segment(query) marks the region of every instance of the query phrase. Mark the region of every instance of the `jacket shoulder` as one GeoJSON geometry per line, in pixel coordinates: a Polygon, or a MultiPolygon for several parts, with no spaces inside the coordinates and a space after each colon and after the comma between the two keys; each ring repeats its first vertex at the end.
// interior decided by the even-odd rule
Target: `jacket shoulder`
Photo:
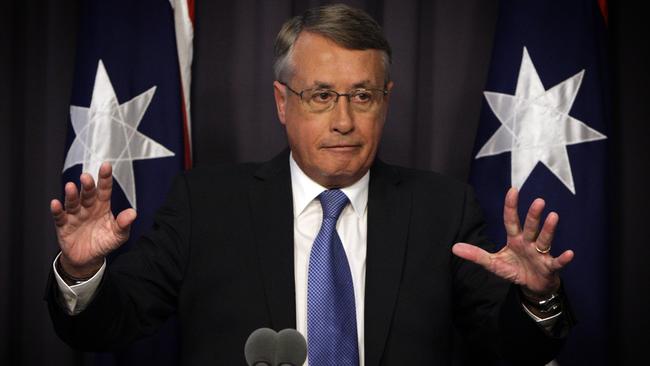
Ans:
{"type": "Polygon", "coordinates": [[[237,164],[224,164],[206,165],[198,166],[180,174],[180,178],[184,180],[187,186],[190,191],[199,192],[226,190],[231,191],[250,186],[254,179],[255,173],[262,164],[260,163],[239,163],[237,164]]]}
{"type": "Polygon", "coordinates": [[[429,171],[392,165],[387,165],[387,169],[392,169],[399,178],[399,184],[404,185],[415,192],[421,191],[425,191],[429,192],[433,191],[445,194],[464,194],[471,187],[466,183],[454,178],[435,171],[429,171]]]}
{"type": "Polygon", "coordinates": [[[183,173],[182,174],[190,185],[200,185],[207,184],[214,185],[242,183],[253,178],[255,173],[263,163],[237,163],[235,164],[226,164],[204,165],[195,167],[190,170],[183,173]]]}
{"type": "Polygon", "coordinates": [[[273,179],[277,177],[281,179],[288,178],[289,174],[289,150],[286,149],[268,161],[262,162],[254,162],[223,164],[204,165],[198,166],[183,174],[189,186],[220,188],[220,187],[238,190],[249,186],[257,180],[273,179]]]}

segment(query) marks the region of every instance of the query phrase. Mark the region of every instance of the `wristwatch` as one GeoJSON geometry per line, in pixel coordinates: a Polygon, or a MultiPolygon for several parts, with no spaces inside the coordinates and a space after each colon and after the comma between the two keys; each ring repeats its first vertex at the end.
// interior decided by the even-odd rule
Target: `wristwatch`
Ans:
{"type": "Polygon", "coordinates": [[[60,262],[60,258],[55,262],[56,269],[59,275],[67,285],[71,286],[81,284],[91,279],[93,277],[91,276],[86,277],[80,278],[82,277],[76,277],[69,274],[63,269],[63,267],[60,262]]]}
{"type": "Polygon", "coordinates": [[[529,305],[533,307],[541,313],[550,315],[556,313],[561,309],[562,299],[561,295],[557,292],[552,294],[546,298],[534,298],[524,293],[522,289],[522,299],[529,305]]]}

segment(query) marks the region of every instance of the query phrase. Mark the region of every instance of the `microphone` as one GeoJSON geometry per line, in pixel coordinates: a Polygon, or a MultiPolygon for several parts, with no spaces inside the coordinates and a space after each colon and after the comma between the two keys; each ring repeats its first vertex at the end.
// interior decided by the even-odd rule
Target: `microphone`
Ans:
{"type": "Polygon", "coordinates": [[[301,366],[305,361],[307,354],[306,342],[303,336],[294,329],[285,329],[277,333],[273,330],[268,328],[260,328],[251,333],[246,342],[245,347],[245,357],[249,366],[301,366]]]}
{"type": "Polygon", "coordinates": [[[251,333],[246,342],[245,347],[245,357],[249,366],[275,366],[275,358],[277,338],[277,334],[274,330],[267,328],[260,328],[251,333]]]}
{"type": "Polygon", "coordinates": [[[283,330],[278,333],[276,353],[276,366],[301,366],[305,362],[307,355],[307,345],[304,337],[297,330],[288,328],[283,330]]]}

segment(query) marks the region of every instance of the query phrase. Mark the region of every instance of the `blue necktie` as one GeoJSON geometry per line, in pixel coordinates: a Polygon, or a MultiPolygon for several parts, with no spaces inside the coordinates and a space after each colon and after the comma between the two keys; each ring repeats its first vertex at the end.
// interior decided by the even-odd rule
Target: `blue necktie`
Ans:
{"type": "Polygon", "coordinates": [[[349,264],[340,238],[336,230],[336,225],[339,215],[348,202],[348,198],[339,190],[327,190],[320,194],[319,198],[323,211],[323,219],[320,230],[313,244],[310,255],[308,277],[308,353],[310,366],[358,366],[359,362],[354,289],[349,264]]]}

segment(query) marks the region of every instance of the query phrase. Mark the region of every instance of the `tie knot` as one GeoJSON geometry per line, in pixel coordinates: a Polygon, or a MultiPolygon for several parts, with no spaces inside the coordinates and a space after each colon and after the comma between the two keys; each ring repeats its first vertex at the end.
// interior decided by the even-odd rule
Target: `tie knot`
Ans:
{"type": "Polygon", "coordinates": [[[323,218],[331,218],[338,219],[341,212],[348,202],[347,196],[341,191],[337,189],[327,190],[322,192],[318,197],[321,203],[322,208],[323,212],[323,218]]]}

